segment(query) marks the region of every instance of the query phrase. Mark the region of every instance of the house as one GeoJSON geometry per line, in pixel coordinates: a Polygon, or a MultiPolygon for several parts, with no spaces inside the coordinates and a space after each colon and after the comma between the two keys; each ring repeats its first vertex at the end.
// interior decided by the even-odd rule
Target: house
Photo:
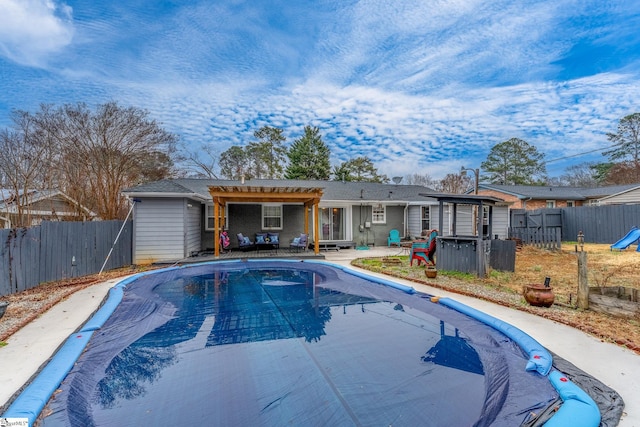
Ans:
{"type": "MultiPolygon", "coordinates": [[[[348,248],[386,245],[390,229],[398,229],[403,237],[416,238],[424,230],[435,228],[439,229],[436,200],[423,195],[432,191],[423,186],[356,182],[301,180],[250,180],[168,179],[145,184],[124,190],[123,194],[136,202],[134,208],[134,264],[181,259],[203,251],[215,251],[216,215],[220,228],[227,230],[232,239],[232,248],[237,248],[236,234],[240,233],[253,238],[255,233],[269,231],[278,232],[281,244],[286,245],[301,233],[308,231],[315,248],[316,242],[324,248],[348,248]]],[[[458,232],[471,231],[472,208],[458,209],[457,215],[466,218],[470,224],[458,226],[458,232]]],[[[494,232],[506,239],[508,210],[504,207],[501,222],[506,225],[499,231],[494,225],[494,232]]]]}
{"type": "Polygon", "coordinates": [[[511,209],[520,209],[533,210],[538,209],[610,204],[633,204],[640,203],[640,184],[635,184],[608,186],[593,188],[580,187],[548,186],[502,185],[478,183],[478,194],[497,197],[511,203],[511,209]]]}
{"type": "Polygon", "coordinates": [[[619,185],[585,189],[583,192],[590,205],[609,205],[632,204],[640,204],[640,183],[635,184],[619,185]]]}
{"type": "Polygon", "coordinates": [[[95,219],[98,215],[58,190],[33,190],[15,192],[7,189],[0,189],[0,228],[11,228],[17,226],[37,226],[44,220],[53,221],[66,221],[95,219]]]}

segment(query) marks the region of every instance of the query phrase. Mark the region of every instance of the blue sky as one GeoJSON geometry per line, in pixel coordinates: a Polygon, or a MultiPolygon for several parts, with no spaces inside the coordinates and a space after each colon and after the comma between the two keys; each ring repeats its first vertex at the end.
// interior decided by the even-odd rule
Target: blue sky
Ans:
{"type": "Polygon", "coordinates": [[[194,149],[205,143],[213,145],[218,152],[253,141],[253,132],[263,125],[282,127],[289,143],[301,135],[305,125],[318,126],[332,153],[332,164],[363,155],[370,157],[381,172],[393,177],[423,172],[436,179],[459,171],[461,166],[479,168],[492,146],[515,136],[535,146],[548,160],[576,156],[547,164],[549,175],[558,176],[572,163],[606,160],[599,152],[581,156],[577,154],[608,147],[607,132],[615,132],[620,117],[640,111],[640,3],[626,0],[476,1],[472,0],[372,1],[337,0],[227,1],[122,1],[0,0],[0,126],[7,127],[11,109],[36,111],[41,103],[57,104],[85,102],[92,107],[110,101],[146,109],[152,117],[194,149]]]}

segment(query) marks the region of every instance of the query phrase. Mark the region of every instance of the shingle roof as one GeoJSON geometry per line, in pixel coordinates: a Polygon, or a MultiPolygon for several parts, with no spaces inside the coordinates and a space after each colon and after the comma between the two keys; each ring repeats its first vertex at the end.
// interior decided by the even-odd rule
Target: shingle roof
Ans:
{"type": "Polygon", "coordinates": [[[640,184],[635,184],[608,186],[594,188],[578,187],[548,186],[501,185],[480,183],[479,187],[482,189],[497,191],[515,196],[519,198],[544,199],[579,200],[598,198],[615,194],[639,187],[640,184]]]}
{"type": "MultiPolygon", "coordinates": [[[[316,180],[246,180],[244,185],[271,187],[296,187],[309,188],[318,187],[323,188],[323,200],[344,201],[351,201],[364,200],[381,202],[386,200],[410,202],[425,202],[429,199],[419,194],[424,193],[433,193],[433,190],[423,186],[411,185],[384,184],[365,182],[322,181],[316,180]]],[[[196,179],[182,178],[157,181],[126,189],[122,192],[133,197],[141,194],[150,195],[155,194],[159,196],[173,194],[196,195],[203,199],[210,199],[208,186],[241,185],[240,181],[230,180],[196,179]]]]}

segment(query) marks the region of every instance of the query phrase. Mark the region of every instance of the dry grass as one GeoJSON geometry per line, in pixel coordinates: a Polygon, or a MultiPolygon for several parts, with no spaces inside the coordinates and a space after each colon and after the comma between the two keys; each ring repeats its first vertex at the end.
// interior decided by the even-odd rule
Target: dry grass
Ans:
{"type": "MultiPolygon", "coordinates": [[[[424,274],[424,267],[409,267],[407,257],[400,257],[403,262],[399,265],[385,264],[383,269],[381,260],[363,259],[354,261],[354,265],[456,292],[481,298],[546,317],[582,330],[604,340],[625,346],[640,354],[640,317],[630,318],[618,318],[605,314],[575,309],[578,280],[577,258],[574,244],[565,244],[562,251],[552,251],[526,246],[517,252],[515,273],[490,271],[487,278],[479,279],[474,276],[450,272],[439,272],[437,279],[427,279],[424,274]],[[556,297],[554,306],[550,308],[530,307],[522,296],[522,288],[524,284],[543,283],[545,277],[549,277],[556,297]]],[[[611,251],[608,245],[585,244],[584,249],[587,253],[588,280],[590,286],[624,286],[628,288],[640,289],[640,253],[631,248],[624,251],[611,251]]]]}
{"type": "MultiPolygon", "coordinates": [[[[599,313],[574,309],[578,279],[577,259],[573,244],[565,244],[562,251],[549,251],[526,246],[517,252],[515,273],[491,271],[486,279],[479,279],[474,276],[440,271],[436,279],[427,279],[424,274],[424,267],[409,267],[408,257],[389,257],[399,259],[400,263],[387,261],[383,264],[383,259],[361,259],[353,261],[354,265],[456,292],[481,298],[541,316],[575,327],[607,341],[628,347],[640,354],[640,318],[622,319],[599,313]],[[556,298],[554,306],[549,308],[530,307],[521,295],[523,283],[542,283],[547,275],[550,279],[556,298]]],[[[103,280],[133,273],[132,269],[124,269],[99,276],[95,275],[42,285],[31,290],[0,298],[11,303],[0,323],[0,344],[13,333],[61,300],[78,290],[103,280]]],[[[608,245],[585,244],[584,249],[588,255],[588,278],[590,286],[622,286],[640,289],[640,252],[631,250],[611,252],[608,245]]]]}

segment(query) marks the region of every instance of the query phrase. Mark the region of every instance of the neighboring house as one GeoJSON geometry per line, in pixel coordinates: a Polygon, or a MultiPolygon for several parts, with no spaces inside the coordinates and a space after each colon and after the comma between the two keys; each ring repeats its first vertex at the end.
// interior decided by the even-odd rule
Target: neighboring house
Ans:
{"type": "Polygon", "coordinates": [[[635,184],[608,186],[594,188],[578,187],[548,186],[499,185],[479,183],[478,194],[497,197],[511,203],[511,209],[520,209],[533,210],[538,209],[610,204],[635,204],[640,203],[640,184],[635,184]]]}
{"type": "MultiPolygon", "coordinates": [[[[233,190],[250,188],[256,191],[281,192],[291,189],[318,189],[321,193],[318,212],[319,235],[318,240],[323,246],[340,248],[375,245],[386,245],[390,229],[398,229],[402,236],[416,238],[424,230],[435,228],[439,230],[437,201],[423,195],[434,192],[424,186],[332,181],[280,180],[251,180],[241,181],[194,179],[174,179],[153,182],[125,190],[123,194],[136,201],[134,211],[134,264],[185,258],[199,252],[214,250],[214,206],[210,187],[233,190]]],[[[231,236],[232,248],[237,248],[236,234],[241,233],[253,239],[255,233],[271,230],[280,234],[281,245],[286,247],[293,238],[304,232],[305,224],[314,224],[313,209],[298,201],[288,203],[284,198],[279,202],[235,201],[224,204],[224,211],[219,213],[219,221],[231,236]]],[[[466,209],[458,209],[459,224],[465,223],[464,218],[468,219],[469,225],[458,225],[458,233],[471,232],[472,209],[468,205],[466,209]]],[[[504,224],[503,230],[493,229],[502,238],[506,238],[508,211],[503,207],[500,222],[504,224]]],[[[313,227],[309,227],[311,241],[315,241],[313,227]]]]}
{"type": "Polygon", "coordinates": [[[11,228],[17,226],[32,226],[39,225],[43,220],[54,221],[87,220],[96,218],[96,214],[58,190],[29,190],[26,194],[22,191],[17,195],[8,189],[0,189],[0,228],[11,228]],[[23,209],[19,216],[18,202],[23,209]]]}
{"type": "Polygon", "coordinates": [[[589,205],[608,205],[631,204],[640,204],[640,183],[635,184],[620,185],[586,189],[584,190],[584,194],[588,199],[589,205]]]}

